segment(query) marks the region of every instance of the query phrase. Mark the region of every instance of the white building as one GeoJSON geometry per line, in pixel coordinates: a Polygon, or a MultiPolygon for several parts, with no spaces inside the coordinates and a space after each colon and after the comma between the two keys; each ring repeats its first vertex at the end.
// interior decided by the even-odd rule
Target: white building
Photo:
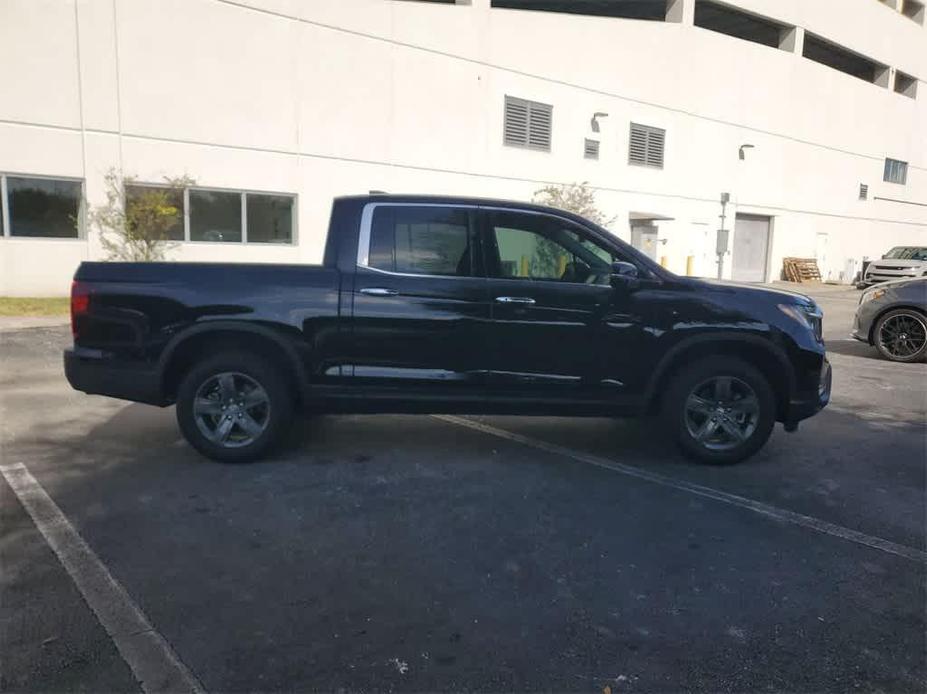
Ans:
{"type": "Polygon", "coordinates": [[[590,182],[615,234],[644,248],[676,272],[715,276],[721,193],[729,193],[725,225],[734,231],[723,274],[746,280],[778,279],[784,256],[817,257],[826,278],[848,280],[864,256],[876,257],[895,244],[927,244],[927,43],[923,2],[910,0],[456,0],[206,0],[0,0],[0,162],[3,232],[0,241],[0,295],[63,295],[80,260],[104,258],[98,231],[87,222],[87,209],[104,201],[104,175],[113,168],[148,184],[186,174],[197,182],[186,194],[185,221],[171,259],[196,261],[318,262],[332,196],[370,191],[447,193],[526,199],[546,183],[590,182]]]}

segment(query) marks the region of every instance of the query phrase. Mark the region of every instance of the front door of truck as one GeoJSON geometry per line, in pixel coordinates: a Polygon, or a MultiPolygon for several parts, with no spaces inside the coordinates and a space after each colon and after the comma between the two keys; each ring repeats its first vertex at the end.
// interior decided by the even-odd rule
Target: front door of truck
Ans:
{"type": "Polygon", "coordinates": [[[641,321],[638,304],[631,295],[614,289],[610,283],[612,261],[624,260],[586,230],[564,218],[541,213],[483,209],[482,214],[483,237],[491,302],[493,343],[490,369],[494,386],[521,395],[610,401],[625,397],[641,335],[641,321]]]}
{"type": "Polygon", "coordinates": [[[419,204],[371,203],[365,209],[361,224],[359,258],[353,286],[352,354],[348,371],[355,385],[378,389],[398,389],[412,397],[416,394],[478,395],[485,382],[486,335],[490,313],[488,295],[476,225],[476,207],[419,204]]]}

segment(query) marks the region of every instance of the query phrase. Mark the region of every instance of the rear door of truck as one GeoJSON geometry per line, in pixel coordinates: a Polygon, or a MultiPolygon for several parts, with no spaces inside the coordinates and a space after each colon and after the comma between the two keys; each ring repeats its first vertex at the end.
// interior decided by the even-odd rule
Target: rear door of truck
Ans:
{"type": "Polygon", "coordinates": [[[356,269],[352,291],[353,304],[351,369],[354,386],[454,397],[480,394],[486,382],[487,352],[490,307],[477,226],[476,206],[382,202],[366,203],[361,216],[356,269]]]}

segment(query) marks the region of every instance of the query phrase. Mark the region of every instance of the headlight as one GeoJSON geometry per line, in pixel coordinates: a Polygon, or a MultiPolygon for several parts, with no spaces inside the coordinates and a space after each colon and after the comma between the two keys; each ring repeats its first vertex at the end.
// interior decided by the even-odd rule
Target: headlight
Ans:
{"type": "Polygon", "coordinates": [[[886,290],[882,288],[876,288],[867,291],[862,295],[860,303],[862,304],[867,302],[873,300],[880,298],[886,294],[886,290]]]}
{"type": "Polygon", "coordinates": [[[816,338],[822,339],[822,324],[823,314],[816,305],[792,304],[779,304],[778,307],[781,312],[814,333],[816,338]]]}

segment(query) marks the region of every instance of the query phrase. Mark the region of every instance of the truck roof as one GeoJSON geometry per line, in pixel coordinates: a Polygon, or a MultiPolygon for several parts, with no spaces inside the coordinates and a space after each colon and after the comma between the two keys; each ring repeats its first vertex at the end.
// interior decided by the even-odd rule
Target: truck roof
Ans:
{"type": "Polygon", "coordinates": [[[591,221],[566,210],[530,202],[504,199],[446,195],[426,194],[405,194],[369,193],[360,195],[339,196],[334,200],[346,200],[364,202],[440,204],[497,207],[502,207],[545,212],[551,212],[583,221],[588,225],[591,221]]]}

